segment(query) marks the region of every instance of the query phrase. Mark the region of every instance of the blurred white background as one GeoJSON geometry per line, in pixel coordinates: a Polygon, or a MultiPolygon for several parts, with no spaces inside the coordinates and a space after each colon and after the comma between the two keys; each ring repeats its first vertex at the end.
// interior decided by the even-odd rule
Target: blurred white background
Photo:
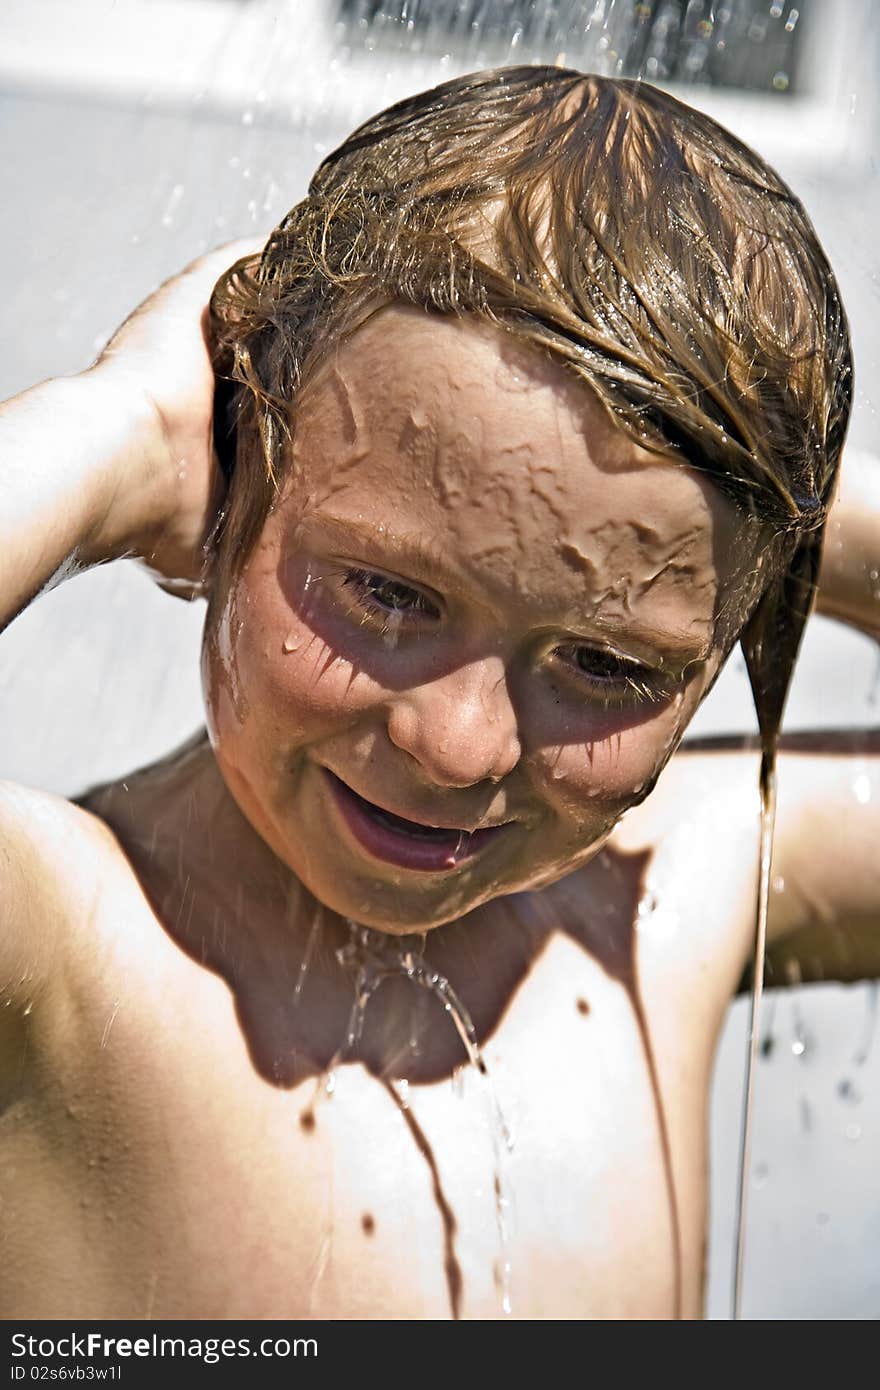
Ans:
{"type": "MultiPolygon", "coordinates": [[[[880,23],[870,0],[812,0],[799,6],[763,3],[633,5],[622,0],[440,0],[436,3],[318,0],[5,0],[0,13],[0,135],[3,175],[0,263],[4,265],[0,396],[87,365],[115,326],[157,283],[209,246],[272,226],[303,193],[315,164],[361,120],[397,98],[464,71],[501,62],[555,61],[614,72],[634,9],[682,17],[695,36],[672,73],[674,91],[729,125],[781,170],[805,202],[839,275],[855,338],[858,395],[849,448],[880,453],[877,426],[880,299],[876,242],[880,194],[877,160],[880,23]],[[723,64],[716,39],[725,23],[729,37],[723,64]]],[[[819,986],[772,996],[764,1031],[772,1038],[760,1069],[750,1204],[745,1316],[753,1317],[876,1317],[880,1311],[880,1047],[872,1046],[875,988],[819,986]]],[[[165,752],[202,723],[197,663],[202,607],[169,599],[124,561],[80,577],[36,601],[0,641],[0,775],[66,794],[129,770],[165,752]]],[[[873,643],[821,620],[813,620],[790,702],[787,728],[876,724],[879,656],[873,643]]],[[[732,1007],[720,1052],[713,1098],[709,1315],[728,1317],[745,1011],[743,1000],[732,1007]]],[[[736,731],[754,727],[742,662],[734,661],[698,716],[694,731],[736,731]]],[[[643,66],[650,77],[662,77],[668,44],[643,66]]]]}

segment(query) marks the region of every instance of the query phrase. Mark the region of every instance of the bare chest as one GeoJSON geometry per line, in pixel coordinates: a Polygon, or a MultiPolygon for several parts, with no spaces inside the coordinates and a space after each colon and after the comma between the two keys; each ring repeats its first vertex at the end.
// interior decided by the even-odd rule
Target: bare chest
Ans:
{"type": "MultiPolygon", "coordinates": [[[[93,975],[60,994],[62,1016],[36,1048],[35,1082],[8,1108],[0,1130],[7,1201],[4,1234],[16,1274],[7,1298],[8,1315],[229,1318],[659,1317],[699,1313],[705,1196],[705,1111],[715,1023],[709,1010],[693,1009],[688,1029],[669,1027],[679,1002],[647,977],[637,998],[567,939],[551,940],[482,1047],[486,1076],[466,1061],[430,1085],[409,1085],[405,1072],[381,1079],[350,1061],[293,1085],[274,1083],[254,1063],[234,998],[223,981],[163,943],[154,956],[123,948],[102,955],[93,975]]],[[[381,989],[369,1007],[383,1008],[381,989]]]]}

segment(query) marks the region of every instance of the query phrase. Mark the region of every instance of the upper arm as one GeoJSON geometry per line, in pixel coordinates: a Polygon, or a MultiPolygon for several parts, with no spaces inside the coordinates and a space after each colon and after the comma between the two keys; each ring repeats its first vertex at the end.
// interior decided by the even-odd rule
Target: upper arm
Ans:
{"type": "Polygon", "coordinates": [[[880,562],[880,459],[848,447],[843,461],[837,495],[826,526],[817,600],[817,611],[852,625],[880,639],[880,593],[877,586],[877,573],[880,562]]]}
{"type": "Polygon", "coordinates": [[[781,754],[778,769],[778,802],[768,925],[768,983],[781,983],[830,978],[844,981],[880,975],[880,754],[857,755],[781,754]]]}

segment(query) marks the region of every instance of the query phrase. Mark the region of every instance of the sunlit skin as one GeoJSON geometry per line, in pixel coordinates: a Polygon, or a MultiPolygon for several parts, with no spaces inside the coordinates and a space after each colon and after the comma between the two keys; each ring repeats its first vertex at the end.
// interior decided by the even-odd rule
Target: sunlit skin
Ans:
{"type": "Polygon", "coordinates": [[[710,483],[678,463],[647,452],[613,425],[589,390],[560,364],[494,326],[389,307],[372,318],[338,349],[305,389],[296,411],[292,469],[254,552],[219,604],[204,645],[203,670],[211,741],[227,787],[254,828],[319,901],[342,915],[393,933],[421,930],[449,921],[495,896],[551,883],[593,856],[627,807],[646,795],[724,659],[719,615],[745,603],[755,551],[745,523],[710,483]],[[413,822],[468,831],[496,828],[450,865],[430,870],[387,862],[351,833],[331,774],[368,802],[413,822]]]}
{"type": "MultiPolygon", "coordinates": [[[[613,426],[581,382],[496,328],[393,309],[366,325],[308,385],[295,407],[295,459],[278,504],[231,587],[212,595],[203,661],[211,734],[73,803],[22,788],[0,786],[5,891],[0,1066],[7,1318],[495,1318],[501,1316],[499,1197],[509,1193],[509,1304],[518,1319],[699,1316],[705,1256],[709,1090],[719,1030],[753,942],[758,798],[753,754],[686,750],[596,852],[623,808],[645,796],[753,603],[762,570],[748,525],[688,467],[645,454],[613,426]],[[501,1130],[490,1089],[515,1140],[500,1175],[501,1130]],[[423,822],[422,833],[396,830],[375,807],[423,822]],[[451,989],[471,1021],[469,1035],[444,1007],[451,989]],[[463,1036],[479,1047],[490,1083],[468,1059],[463,1036]],[[360,1037],[352,1028],[353,1001],[366,999],[360,1037]],[[387,933],[351,933],[346,915],[387,933]]],[[[816,948],[816,908],[854,975],[877,956],[852,957],[853,924],[876,941],[878,772],[860,755],[855,783],[851,757],[784,757],[773,871],[790,888],[771,896],[770,935],[816,948]]],[[[54,459],[58,425],[25,435],[19,457],[54,459]]],[[[27,504],[13,530],[36,555],[45,540],[27,504]]],[[[72,499],[48,513],[66,526],[72,499]]],[[[48,422],[68,396],[49,394],[48,422]]]]}

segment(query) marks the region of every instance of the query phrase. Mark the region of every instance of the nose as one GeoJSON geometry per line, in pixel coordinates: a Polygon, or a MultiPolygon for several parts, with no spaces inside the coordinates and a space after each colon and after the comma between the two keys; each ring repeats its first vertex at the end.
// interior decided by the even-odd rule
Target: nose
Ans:
{"type": "Polygon", "coordinates": [[[394,703],[388,718],[388,735],[392,742],[418,762],[428,779],[437,786],[469,787],[485,780],[498,782],[516,766],[521,754],[516,713],[510,697],[504,665],[495,657],[474,662],[402,694],[394,703]]]}

